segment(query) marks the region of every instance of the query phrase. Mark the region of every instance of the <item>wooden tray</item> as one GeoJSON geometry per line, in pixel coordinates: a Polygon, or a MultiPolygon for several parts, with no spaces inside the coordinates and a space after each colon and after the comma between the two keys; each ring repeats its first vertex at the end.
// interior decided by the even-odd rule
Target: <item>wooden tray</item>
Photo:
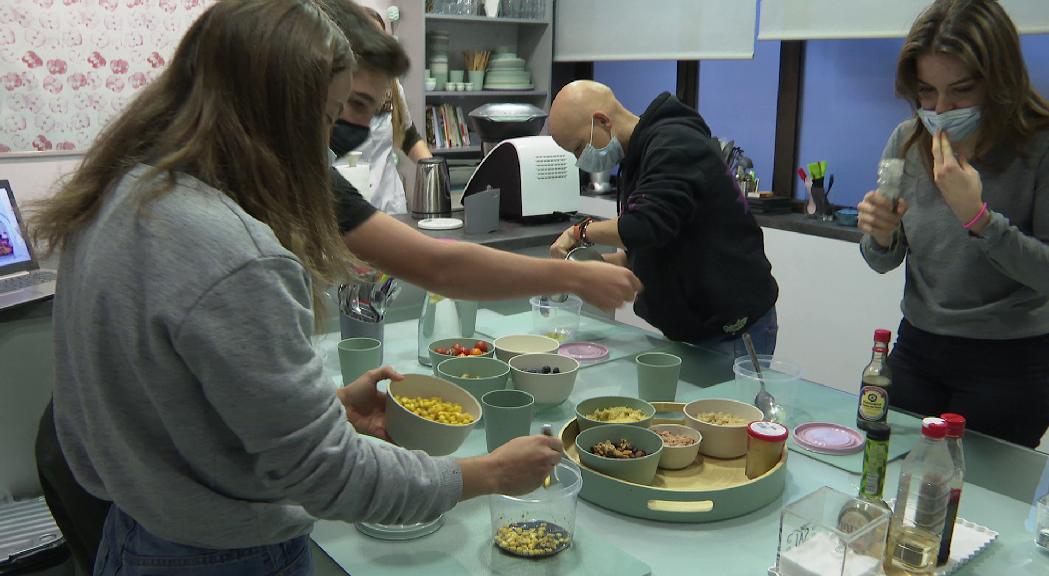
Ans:
{"type": "MultiPolygon", "coordinates": [[[[783,459],[771,470],[764,475],[752,480],[745,476],[745,457],[728,460],[717,459],[700,455],[689,467],[679,470],[659,470],[651,485],[636,484],[615,478],[587,468],[580,461],[574,442],[580,430],[574,418],[564,426],[560,433],[566,455],[581,466],[583,484],[580,497],[594,504],[629,516],[667,522],[695,523],[716,521],[743,515],[758,509],[776,500],[785,489],[787,449],[783,453],[783,459]]],[[[657,414],[653,424],[671,423],[683,424],[684,417],[671,419],[666,413],[683,413],[684,403],[656,403],[657,414]]]]}

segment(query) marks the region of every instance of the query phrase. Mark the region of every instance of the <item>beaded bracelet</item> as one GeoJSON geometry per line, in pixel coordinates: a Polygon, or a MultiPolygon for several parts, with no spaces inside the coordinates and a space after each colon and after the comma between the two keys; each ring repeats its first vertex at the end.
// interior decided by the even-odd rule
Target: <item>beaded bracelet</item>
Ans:
{"type": "Polygon", "coordinates": [[[984,201],[981,208],[978,212],[970,221],[963,225],[966,230],[971,229],[987,212],[988,208],[988,204],[984,201]]]}

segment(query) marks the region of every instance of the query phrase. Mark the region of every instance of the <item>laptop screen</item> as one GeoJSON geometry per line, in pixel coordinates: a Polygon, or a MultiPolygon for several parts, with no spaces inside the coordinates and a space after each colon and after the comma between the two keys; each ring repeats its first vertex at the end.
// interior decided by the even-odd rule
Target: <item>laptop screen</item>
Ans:
{"type": "Polygon", "coordinates": [[[29,268],[32,256],[26,241],[23,237],[21,224],[13,193],[7,181],[0,179],[0,274],[9,273],[29,268]]]}

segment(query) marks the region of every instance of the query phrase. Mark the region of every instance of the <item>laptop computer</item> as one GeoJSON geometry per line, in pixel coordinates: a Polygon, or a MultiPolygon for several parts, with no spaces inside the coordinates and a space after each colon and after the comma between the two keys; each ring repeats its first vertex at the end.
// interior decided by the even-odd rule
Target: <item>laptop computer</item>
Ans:
{"type": "Polygon", "coordinates": [[[49,270],[41,270],[37,262],[32,247],[26,238],[25,229],[11,186],[7,180],[0,180],[0,310],[35,301],[53,297],[55,290],[56,272],[49,270]]]}

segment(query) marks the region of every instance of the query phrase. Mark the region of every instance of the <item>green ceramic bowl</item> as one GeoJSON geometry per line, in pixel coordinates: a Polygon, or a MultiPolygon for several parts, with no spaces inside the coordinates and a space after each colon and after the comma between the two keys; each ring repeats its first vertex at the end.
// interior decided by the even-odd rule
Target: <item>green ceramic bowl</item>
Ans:
{"type": "Polygon", "coordinates": [[[701,433],[703,440],[699,451],[706,456],[723,459],[731,459],[741,457],[747,453],[747,425],[751,422],[763,419],[763,413],[753,405],[729,399],[702,399],[686,404],[684,410],[687,424],[701,433]],[[698,418],[697,415],[710,412],[722,412],[738,417],[742,423],[729,425],[713,424],[698,418]]]}
{"type": "Polygon", "coordinates": [[[522,354],[537,353],[556,353],[560,345],[557,340],[545,336],[528,334],[506,336],[496,339],[494,343],[496,351],[496,357],[505,362],[509,362],[514,357],[522,354]]]}
{"type": "Polygon", "coordinates": [[[442,361],[437,367],[437,376],[456,384],[470,393],[479,401],[484,394],[491,391],[505,389],[509,378],[510,368],[506,363],[494,358],[480,356],[476,357],[450,358],[442,361]]]}
{"type": "Polygon", "coordinates": [[[437,348],[443,348],[447,349],[457,343],[465,347],[472,349],[477,342],[484,342],[487,346],[487,351],[480,355],[483,357],[493,357],[495,352],[495,348],[493,343],[482,339],[470,338],[450,338],[433,341],[429,347],[429,355],[434,376],[439,376],[437,369],[438,365],[444,360],[458,357],[450,354],[439,354],[434,351],[437,348]]]}
{"type": "Polygon", "coordinates": [[[633,483],[645,485],[651,483],[656,474],[663,447],[662,439],[649,429],[623,424],[610,424],[594,427],[579,433],[575,442],[578,453],[583,465],[601,473],[633,483]],[[597,456],[590,451],[595,444],[607,440],[615,442],[621,439],[625,439],[648,454],[644,457],[629,459],[619,459],[597,456]]]}
{"type": "Polygon", "coordinates": [[[652,432],[666,431],[676,435],[692,437],[695,441],[693,444],[685,446],[669,446],[664,444],[659,464],[659,468],[671,470],[679,470],[687,467],[695,461],[698,455],[703,437],[701,433],[691,427],[679,424],[658,424],[651,427],[652,432]]]}
{"type": "Polygon", "coordinates": [[[432,456],[443,456],[455,452],[462,444],[481,417],[482,411],[479,402],[467,391],[452,383],[433,376],[418,374],[407,374],[402,381],[390,381],[386,404],[386,432],[396,444],[411,450],[421,450],[432,456]],[[457,425],[445,424],[426,419],[404,408],[394,397],[436,397],[460,404],[465,412],[475,417],[470,424],[457,425]]]}
{"type": "Polygon", "coordinates": [[[530,393],[535,399],[536,406],[552,406],[560,404],[568,398],[573,389],[580,364],[574,359],[552,353],[531,353],[515,356],[509,362],[513,388],[530,393]],[[559,369],[559,373],[546,374],[530,372],[528,370],[540,369],[545,366],[559,369]]]}
{"type": "Polygon", "coordinates": [[[644,416],[643,420],[623,424],[648,428],[651,424],[656,410],[650,403],[636,398],[621,396],[601,396],[587,399],[576,405],[575,414],[581,432],[596,426],[608,425],[608,422],[588,418],[587,415],[599,409],[614,407],[625,407],[640,410],[644,416]]]}

